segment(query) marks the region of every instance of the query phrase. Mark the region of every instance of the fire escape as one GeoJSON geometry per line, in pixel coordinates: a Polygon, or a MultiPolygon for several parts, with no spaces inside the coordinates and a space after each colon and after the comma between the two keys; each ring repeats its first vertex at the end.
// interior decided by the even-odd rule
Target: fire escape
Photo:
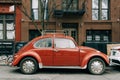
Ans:
{"type": "Polygon", "coordinates": [[[78,17],[83,16],[86,10],[85,9],[85,0],[82,4],[82,8],[81,9],[73,10],[69,10],[70,6],[72,5],[74,0],[68,0],[69,2],[65,5],[67,5],[66,8],[66,10],[60,9],[55,9],[53,13],[54,16],[58,18],[69,17],[78,17]]]}

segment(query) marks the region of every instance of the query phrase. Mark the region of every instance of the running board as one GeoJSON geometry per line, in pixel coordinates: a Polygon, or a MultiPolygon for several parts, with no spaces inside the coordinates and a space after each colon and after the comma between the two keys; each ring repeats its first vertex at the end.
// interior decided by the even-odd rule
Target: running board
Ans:
{"type": "Polygon", "coordinates": [[[78,66],[44,66],[41,68],[48,68],[61,69],[86,69],[87,66],[82,67],[78,66]]]}

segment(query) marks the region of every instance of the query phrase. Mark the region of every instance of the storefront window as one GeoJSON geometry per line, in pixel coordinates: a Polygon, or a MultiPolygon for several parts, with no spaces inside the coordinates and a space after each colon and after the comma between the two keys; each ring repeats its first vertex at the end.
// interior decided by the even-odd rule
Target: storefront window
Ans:
{"type": "Polygon", "coordinates": [[[111,40],[111,31],[109,30],[87,30],[86,35],[86,41],[89,42],[110,42],[111,40]]]}

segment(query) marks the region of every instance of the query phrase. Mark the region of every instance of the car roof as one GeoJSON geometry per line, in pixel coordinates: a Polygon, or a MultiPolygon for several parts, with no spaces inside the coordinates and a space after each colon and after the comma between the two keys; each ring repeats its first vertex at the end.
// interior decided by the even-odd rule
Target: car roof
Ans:
{"type": "Polygon", "coordinates": [[[55,38],[53,37],[58,38],[64,38],[74,40],[71,36],[68,36],[64,34],[60,33],[49,33],[45,34],[41,36],[35,38],[31,41],[34,41],[45,38],[55,38]]]}

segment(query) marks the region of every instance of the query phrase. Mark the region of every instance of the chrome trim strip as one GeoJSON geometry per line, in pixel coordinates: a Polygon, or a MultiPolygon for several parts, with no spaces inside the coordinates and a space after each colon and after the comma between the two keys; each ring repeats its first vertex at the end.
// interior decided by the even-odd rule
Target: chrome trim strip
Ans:
{"type": "Polygon", "coordinates": [[[43,66],[42,63],[39,63],[39,67],[40,69],[44,67],[43,66]]]}
{"type": "Polygon", "coordinates": [[[43,68],[56,68],[60,69],[58,68],[65,69],[86,69],[88,67],[86,66],[82,67],[78,66],[43,66],[43,68]]]}

